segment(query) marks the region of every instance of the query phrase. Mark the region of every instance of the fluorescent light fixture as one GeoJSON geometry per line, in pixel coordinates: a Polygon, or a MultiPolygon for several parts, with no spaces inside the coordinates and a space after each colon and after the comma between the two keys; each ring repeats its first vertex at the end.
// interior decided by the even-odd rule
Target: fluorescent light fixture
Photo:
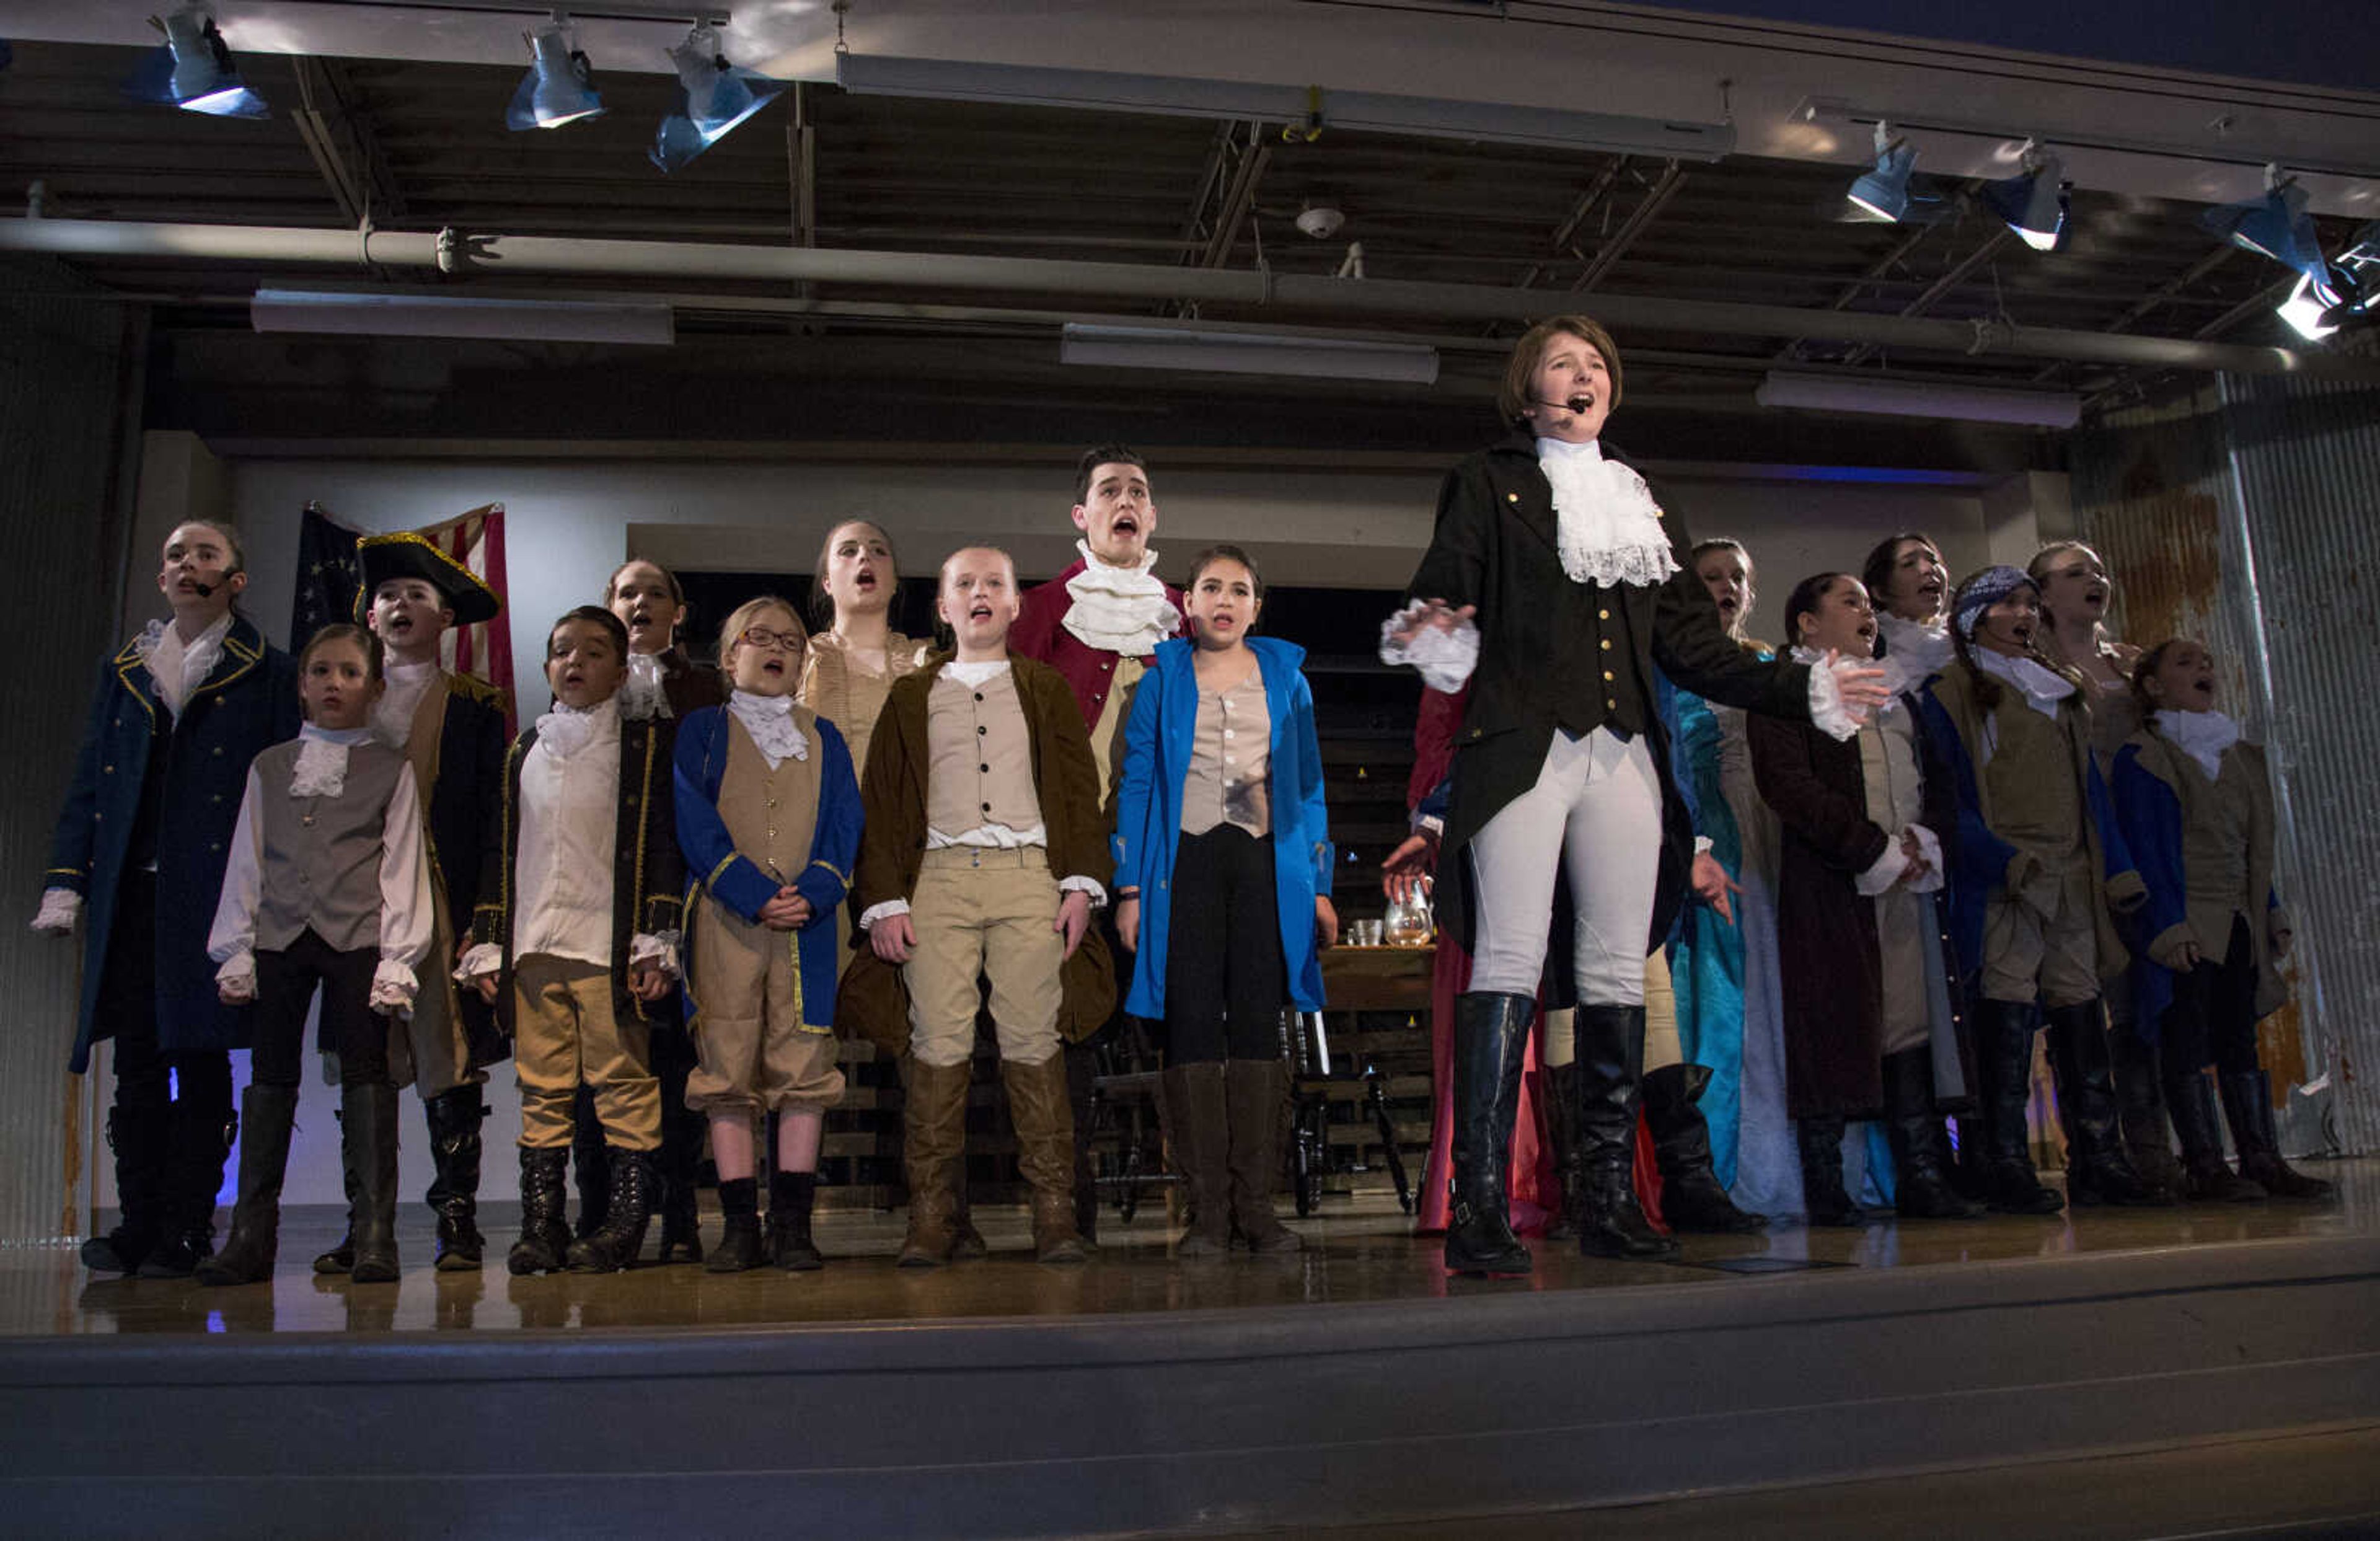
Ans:
{"type": "Polygon", "coordinates": [[[2059,158],[2027,140],[2022,152],[2022,171],[2016,176],[1987,183],[1983,190],[1984,200],[2004,223],[2035,250],[2053,250],[2061,240],[2070,202],[2070,185],[2064,180],[2059,158]]]}
{"type": "Polygon", "coordinates": [[[1061,358],[1065,364],[1341,379],[1425,384],[1435,383],[1439,367],[1438,350],[1428,346],[1305,337],[1279,334],[1184,330],[1069,322],[1062,328],[1061,358]]]}
{"type": "Polygon", "coordinates": [[[2079,394],[1889,379],[1770,371],[1755,392],[1755,401],[1765,406],[1942,419],[2070,430],[2079,420],[2081,402],[2079,394]]]}
{"type": "Polygon", "coordinates": [[[782,94],[782,85],[754,71],[730,66],[720,51],[715,31],[698,23],[684,42],[668,53],[679,79],[679,98],[676,110],[663,119],[649,158],[663,172],[676,171],[782,94]]]}
{"type": "Polygon", "coordinates": [[[2339,330],[2337,322],[2328,319],[2334,308],[2313,295],[2312,280],[2301,274],[2289,297],[2276,307],[2276,313],[2301,337],[2309,342],[2324,340],[2339,330]]]}
{"type": "Polygon", "coordinates": [[[1536,108],[1470,101],[1322,90],[1303,83],[1276,85],[1216,79],[1125,74],[844,53],[836,56],[837,83],[854,94],[873,94],[1213,118],[1240,118],[1311,127],[1716,161],[1733,152],[1735,135],[1730,124],[1536,108]]]}
{"type": "Polygon", "coordinates": [[[1899,222],[1909,209],[1909,183],[1913,171],[1916,151],[1904,140],[1890,135],[1888,124],[1879,118],[1875,128],[1876,159],[1872,169],[1857,177],[1846,195],[1850,202],[1874,218],[1888,222],[1899,222]]]}
{"type": "Polygon", "coordinates": [[[201,6],[193,3],[154,23],[165,33],[165,43],[144,56],[124,86],[126,92],[140,100],[162,103],[208,115],[261,118],[271,116],[268,104],[244,83],[213,17],[201,6]]]}
{"type": "Polygon", "coordinates": [[[557,13],[550,24],[529,35],[533,61],[511,101],[505,118],[510,129],[552,128],[606,112],[591,82],[591,69],[587,55],[576,47],[565,18],[557,13]]]}
{"type": "Polygon", "coordinates": [[[251,323],[256,332],[607,343],[668,346],[674,342],[674,310],[664,302],[540,300],[456,297],[435,294],[292,291],[259,288],[251,301],[251,323]]]}

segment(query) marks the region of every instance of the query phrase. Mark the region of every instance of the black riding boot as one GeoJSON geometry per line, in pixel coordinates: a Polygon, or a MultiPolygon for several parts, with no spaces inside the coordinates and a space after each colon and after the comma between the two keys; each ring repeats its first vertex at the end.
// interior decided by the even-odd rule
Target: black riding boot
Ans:
{"type": "Polygon", "coordinates": [[[483,1147],[481,1128],[485,1111],[481,1087],[465,1083],[423,1103],[435,1173],[427,1199],[437,1218],[435,1268],[440,1271],[463,1271],[481,1267],[486,1242],[476,1225],[477,1195],[480,1181],[483,1147]]]}
{"type": "Polygon", "coordinates": [[[166,1224],[165,1185],[167,1167],[169,1115],[165,1109],[115,1106],[109,1110],[105,1137],[114,1156],[120,1221],[109,1233],[85,1240],[79,1253],[83,1265],[93,1271],[128,1274],[137,1270],[162,1237],[166,1224]]]}
{"type": "Polygon", "coordinates": [[[227,1060],[223,1064],[177,1062],[175,1069],[176,1094],[168,1126],[168,1162],[165,1183],[168,1209],[167,1230],[138,1267],[140,1278],[187,1278],[213,1251],[214,1214],[225,1164],[237,1140],[238,1122],[231,1102],[227,1060]]]}
{"type": "Polygon", "coordinates": [[[1673,1231],[1709,1233],[1747,1233],[1764,1229],[1766,1219],[1739,1208],[1715,1177],[1708,1126],[1697,1105],[1713,1074],[1700,1064],[1680,1063],[1648,1073],[1643,1078],[1644,1109],[1662,1179],[1661,1209],[1673,1231]]]}
{"type": "Polygon", "coordinates": [[[1584,1203],[1585,1165],[1577,1124],[1576,1067],[1575,1063],[1546,1068],[1543,1077],[1548,1126],[1553,1148],[1553,1162],[1560,1186],[1560,1211],[1547,1226],[1544,1234],[1546,1241],[1573,1240],[1577,1233],[1578,1218],[1584,1203]]]}
{"type": "Polygon", "coordinates": [[[2111,1023],[2109,1039],[2122,1135],[2128,1159],[2144,1183],[2172,1198],[2178,1198],[2184,1183],[2182,1168],[2175,1157],[2155,1048],[2143,1041],[2132,1024],[2111,1023]]]}
{"type": "Polygon", "coordinates": [[[2301,1174],[2285,1161],[2279,1149],[2267,1074],[2261,1071],[2220,1073],[2221,1099],[2239,1157],[2240,1174],[2262,1187],[2274,1197],[2295,1199],[2327,1199],[2335,1195],[2334,1183],[2301,1174]]]}
{"type": "Polygon", "coordinates": [[[1963,1197],[1948,1180],[1942,1118],[1935,1108],[1931,1050],[1919,1046],[1886,1056],[1881,1064],[1889,1136],[1896,1170],[1896,1210],[1903,1218],[1967,1219],[1984,1216],[1986,1205],[1963,1197]]]}
{"type": "MultiPolygon", "coordinates": [[[[343,1276],[351,1273],[354,1262],[355,1247],[354,1239],[358,1204],[358,1193],[352,1169],[342,1159],[343,1183],[346,1207],[346,1229],[339,1240],[329,1249],[314,1257],[311,1266],[314,1274],[329,1276],[343,1276]]],[[[344,1151],[344,1110],[334,1108],[333,1114],[342,1126],[342,1147],[344,1151]]]]}
{"type": "Polygon", "coordinates": [[[2181,1064],[2169,1053],[2163,1067],[2167,1108],[2182,1148],[2183,1196],[2193,1202],[2235,1203],[2261,1202],[2269,1195],[2256,1182],[2234,1174],[2224,1159],[2216,1088],[2204,1071],[2181,1064]]]}
{"type": "Polygon", "coordinates": [[[1849,1195],[1843,1181],[1841,1147],[1847,1121],[1838,1114],[1802,1117],[1794,1121],[1808,1224],[1815,1227],[1860,1229],[1867,1224],[1867,1214],[1849,1195]]]}
{"type": "Polygon", "coordinates": [[[571,1162],[579,1202],[573,1235],[579,1240],[592,1235],[604,1224],[610,1210],[612,1165],[592,1089],[582,1083],[576,1094],[573,1110],[574,1130],[571,1162]]]}
{"type": "Polygon", "coordinates": [[[243,1096],[245,1139],[241,1142],[237,1195],[230,1235],[221,1250],[197,1266],[196,1276],[202,1285],[231,1285],[269,1280],[276,1261],[280,1204],[298,1093],[298,1087],[249,1085],[243,1096]]]}
{"type": "Polygon", "coordinates": [[[1476,990],[1457,998],[1453,1051],[1451,1212],[1444,1243],[1444,1264],[1449,1272],[1524,1276],[1532,1268],[1532,1256],[1512,1231],[1505,1181],[1528,1029],[1536,1009],[1534,997],[1476,990]]]}
{"type": "Polygon", "coordinates": [[[2068,1199],[2076,1205],[2155,1206],[2172,1201],[2142,1181],[2125,1154],[2107,1032],[2100,1001],[2046,1009],[2047,1041],[2063,1124],[2069,1144],[2068,1199]]]}
{"type": "Polygon", "coordinates": [[[1585,1173],[1577,1238],[1582,1255],[1621,1258],[1659,1258],[1677,1255],[1678,1242],[1653,1230],[1642,1210],[1633,1188],[1633,1174],[1641,1090],[1645,1009],[1639,1006],[1580,1004],[1574,1013],[1577,1120],[1585,1173]]]}
{"type": "Polygon", "coordinates": [[[2027,1114],[2033,1050],[2033,1006],[1985,999],[1974,1003],[1976,1051],[1983,1098],[1990,1177],[1989,1207],[1996,1212],[2016,1214],[2052,1214],[2064,1207],[2060,1195],[2039,1183],[2030,1157],[2027,1114]]]}
{"type": "Polygon", "coordinates": [[[567,1196],[567,1168],[572,1150],[566,1147],[521,1147],[519,1152],[522,1214],[520,1234],[507,1255],[507,1270],[516,1276],[561,1270],[572,1240],[565,1218],[567,1196]]]}
{"type": "Polygon", "coordinates": [[[657,1178],[650,1152],[631,1150],[611,1147],[611,1207],[602,1225],[594,1234],[573,1242],[566,1255],[570,1272],[618,1272],[635,1266],[641,1249],[652,1210],[657,1178]]]}
{"type": "Polygon", "coordinates": [[[355,1283],[396,1282],[401,1273],[395,1233],[398,1151],[396,1087],[385,1083],[343,1085],[343,1144],[358,1196],[352,1223],[356,1252],[350,1277],[355,1283]]]}

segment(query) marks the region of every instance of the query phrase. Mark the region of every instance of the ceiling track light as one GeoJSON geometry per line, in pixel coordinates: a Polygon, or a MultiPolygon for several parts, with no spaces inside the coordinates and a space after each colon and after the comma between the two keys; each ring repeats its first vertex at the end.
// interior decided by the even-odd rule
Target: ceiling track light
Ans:
{"type": "Polygon", "coordinates": [[[2020,151],[2022,171],[2015,176],[1985,184],[1983,200],[2004,224],[2035,250],[2052,250],[2061,244],[2070,206],[2071,183],[2065,180],[2059,157],[2028,138],[2020,151]]]}
{"type": "Polygon", "coordinates": [[[1873,219],[1898,224],[1910,216],[1913,201],[1921,204],[1933,201],[1923,195],[1912,194],[1912,182],[1917,150],[1902,137],[1892,133],[1888,124],[1879,118],[1875,127],[1875,164],[1871,169],[1855,179],[1845,196],[1852,206],[1873,219]]]}
{"type": "Polygon", "coordinates": [[[2301,335],[2313,341],[2338,329],[2338,320],[2330,313],[2346,309],[2356,285],[2341,280],[2322,252],[2304,188],[2273,164],[2265,167],[2266,190],[2262,198],[2207,210],[2200,221],[2204,228],[2243,249],[2253,251],[2300,274],[2289,297],[2276,308],[2277,313],[2301,335]]]}
{"type": "Polygon", "coordinates": [[[552,128],[603,114],[606,110],[591,83],[591,67],[584,52],[578,49],[568,17],[556,10],[548,25],[527,35],[533,59],[509,105],[505,120],[510,129],[552,128]]]}
{"type": "Polygon", "coordinates": [[[164,18],[150,19],[166,37],[164,44],[144,56],[122,89],[136,99],[164,103],[206,115],[264,118],[272,115],[267,103],[246,86],[212,13],[196,0],[164,18]]]}
{"type": "Polygon", "coordinates": [[[676,171],[783,94],[783,83],[752,70],[731,66],[720,49],[717,34],[706,24],[697,23],[683,42],[667,52],[678,77],[677,108],[662,120],[649,157],[664,174],[676,171]]]}

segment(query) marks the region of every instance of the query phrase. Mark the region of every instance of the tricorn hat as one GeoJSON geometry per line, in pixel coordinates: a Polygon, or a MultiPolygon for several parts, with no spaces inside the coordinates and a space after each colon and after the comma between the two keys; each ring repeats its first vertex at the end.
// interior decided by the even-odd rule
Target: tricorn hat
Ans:
{"type": "Polygon", "coordinates": [[[458,626],[492,621],[502,612],[502,601],[477,575],[418,533],[403,532],[359,538],[357,550],[360,584],[355,609],[359,623],[369,614],[372,596],[381,585],[394,578],[419,578],[438,590],[458,626]]]}

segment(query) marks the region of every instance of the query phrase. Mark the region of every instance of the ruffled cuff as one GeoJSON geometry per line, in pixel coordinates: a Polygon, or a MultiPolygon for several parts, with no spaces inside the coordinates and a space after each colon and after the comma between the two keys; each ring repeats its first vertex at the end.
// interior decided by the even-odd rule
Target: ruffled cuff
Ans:
{"type": "Polygon", "coordinates": [[[252,951],[243,946],[224,961],[215,977],[218,987],[230,987],[235,994],[245,1000],[254,1000],[256,982],[255,961],[252,951]]]}
{"type": "Polygon", "coordinates": [[[1097,880],[1086,876],[1071,876],[1061,880],[1058,885],[1062,892],[1079,892],[1088,895],[1093,909],[1103,908],[1108,903],[1107,892],[1097,880]]]}
{"type": "Polygon", "coordinates": [[[1946,881],[1946,868],[1939,839],[1930,829],[1922,825],[1912,825],[1907,828],[1917,836],[1922,853],[1928,866],[1928,871],[1923,878],[1910,885],[1911,891],[1917,893],[1931,893],[1943,889],[1946,881]]]}
{"type": "Polygon", "coordinates": [[[1908,854],[1897,840],[1888,840],[1886,849],[1874,863],[1854,879],[1855,891],[1859,895],[1871,898],[1884,894],[1898,881],[1909,865],[1908,854]]]}
{"type": "Polygon", "coordinates": [[[1386,663],[1416,667],[1427,687],[1450,694],[1461,690],[1476,667],[1481,639],[1475,623],[1466,617],[1451,629],[1421,625],[1406,642],[1394,641],[1394,633],[1413,625],[1427,608],[1417,600],[1382,622],[1378,657],[1386,663]]]}
{"type": "Polygon", "coordinates": [[[469,982],[482,977],[492,976],[501,972],[503,960],[501,945],[492,942],[479,942],[468,948],[458,962],[454,977],[457,981],[469,982]]]}
{"type": "Polygon", "coordinates": [[[369,1003],[373,1010],[410,1015],[419,986],[417,976],[412,968],[399,960],[384,957],[377,964],[370,993],[369,1003]]]}
{"type": "Polygon", "coordinates": [[[1810,666],[1810,713],[1812,723],[1839,742],[1849,740],[1855,736],[1863,721],[1843,703],[1840,673],[1867,667],[1857,661],[1839,657],[1831,663],[1810,666]]]}
{"type": "Polygon", "coordinates": [[[867,931],[881,919],[910,914],[910,906],[906,899],[893,899],[869,907],[863,911],[856,923],[860,930],[867,931]]]}
{"type": "Polygon", "coordinates": [[[638,932],[632,935],[628,963],[632,969],[649,963],[657,964],[664,975],[674,978],[679,977],[679,949],[683,933],[674,930],[657,933],[638,932]]]}
{"type": "Polygon", "coordinates": [[[71,933],[82,905],[82,895],[70,889],[53,887],[43,891],[37,914],[31,925],[36,931],[62,934],[71,933]]]}

